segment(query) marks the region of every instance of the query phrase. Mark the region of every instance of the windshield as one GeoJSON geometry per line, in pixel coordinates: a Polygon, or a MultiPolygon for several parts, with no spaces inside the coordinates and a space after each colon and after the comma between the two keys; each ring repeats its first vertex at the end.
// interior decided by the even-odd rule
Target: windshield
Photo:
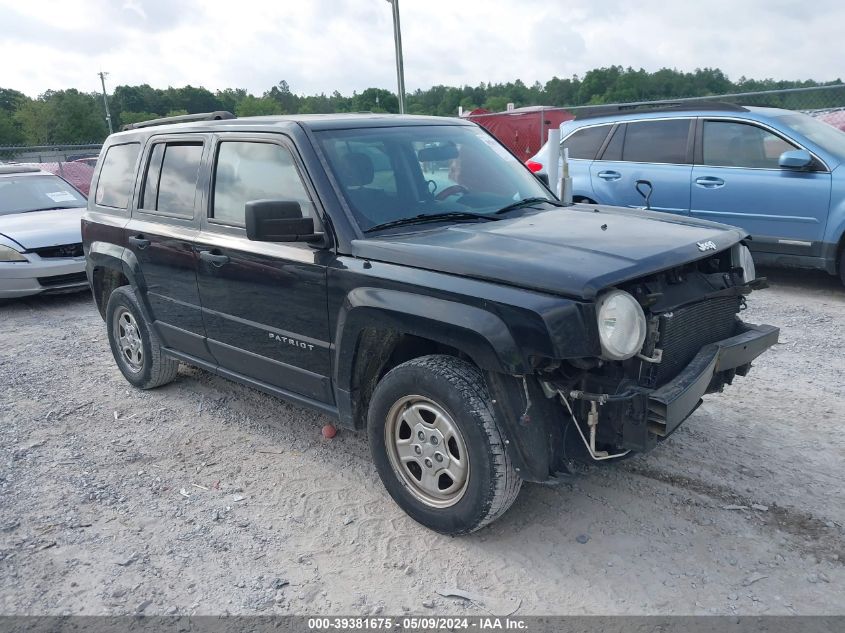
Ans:
{"type": "Polygon", "coordinates": [[[74,208],[85,207],[87,203],[85,198],[64,180],[55,176],[45,175],[21,175],[0,177],[0,215],[61,208],[74,208]]]}
{"type": "Polygon", "coordinates": [[[793,113],[778,117],[782,122],[826,151],[845,160],[845,133],[828,124],[801,113],[793,113]]]}
{"type": "Polygon", "coordinates": [[[440,214],[452,214],[441,219],[448,222],[471,218],[471,214],[493,215],[505,206],[527,198],[540,198],[554,201],[551,195],[524,166],[494,139],[474,126],[438,125],[320,131],[317,135],[331,168],[360,227],[364,230],[401,219],[440,214]]]}

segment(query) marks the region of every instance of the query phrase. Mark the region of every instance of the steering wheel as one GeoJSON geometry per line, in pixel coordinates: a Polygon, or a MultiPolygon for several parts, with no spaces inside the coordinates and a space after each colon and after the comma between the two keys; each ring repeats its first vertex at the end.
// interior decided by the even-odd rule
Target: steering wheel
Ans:
{"type": "Polygon", "coordinates": [[[447,198],[454,195],[457,195],[469,192],[469,189],[462,185],[456,184],[447,187],[436,195],[435,199],[439,201],[445,200],[447,198]]]}

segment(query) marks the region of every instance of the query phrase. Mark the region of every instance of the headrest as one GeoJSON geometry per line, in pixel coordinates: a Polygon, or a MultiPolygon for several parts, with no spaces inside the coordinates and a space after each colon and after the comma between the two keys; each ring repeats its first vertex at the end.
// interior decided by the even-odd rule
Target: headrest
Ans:
{"type": "Polygon", "coordinates": [[[372,160],[368,155],[360,152],[350,152],[342,157],[342,164],[341,168],[343,181],[346,186],[364,186],[369,184],[373,181],[374,175],[374,168],[372,160]]]}

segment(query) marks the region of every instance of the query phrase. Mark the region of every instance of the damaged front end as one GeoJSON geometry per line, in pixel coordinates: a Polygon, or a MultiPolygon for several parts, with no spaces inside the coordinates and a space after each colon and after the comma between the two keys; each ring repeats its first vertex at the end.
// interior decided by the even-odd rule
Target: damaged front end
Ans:
{"type": "Polygon", "coordinates": [[[747,375],[752,361],[778,341],[778,327],[747,324],[737,316],[745,307],[745,296],[755,289],[766,287],[765,279],[754,279],[753,265],[737,266],[738,259],[746,261],[741,246],[673,269],[624,284],[610,291],[634,298],[641,308],[643,322],[635,353],[624,359],[614,359],[613,344],[602,345],[602,356],[555,361],[546,360],[532,376],[492,379],[491,389],[501,414],[509,421],[512,436],[525,462],[524,478],[541,482],[554,472],[571,470],[571,460],[603,461],[650,450],[677,429],[700,405],[705,394],[721,391],[737,377],[747,375]],[[545,453],[540,446],[541,437],[551,444],[545,453]]]}

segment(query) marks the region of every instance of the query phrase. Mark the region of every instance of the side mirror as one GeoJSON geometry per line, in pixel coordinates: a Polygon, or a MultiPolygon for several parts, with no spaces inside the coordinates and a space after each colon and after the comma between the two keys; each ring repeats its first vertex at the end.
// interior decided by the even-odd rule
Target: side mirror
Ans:
{"type": "Polygon", "coordinates": [[[797,150],[785,151],[780,155],[778,163],[780,167],[788,169],[803,169],[810,165],[812,158],[811,154],[807,151],[802,149],[803,150],[797,150]]]}
{"type": "Polygon", "coordinates": [[[249,201],[245,205],[245,225],[248,239],[253,241],[276,242],[310,242],[321,241],[323,234],[314,232],[314,219],[310,217],[303,217],[300,204],[295,201],[269,199],[249,201]]]}

